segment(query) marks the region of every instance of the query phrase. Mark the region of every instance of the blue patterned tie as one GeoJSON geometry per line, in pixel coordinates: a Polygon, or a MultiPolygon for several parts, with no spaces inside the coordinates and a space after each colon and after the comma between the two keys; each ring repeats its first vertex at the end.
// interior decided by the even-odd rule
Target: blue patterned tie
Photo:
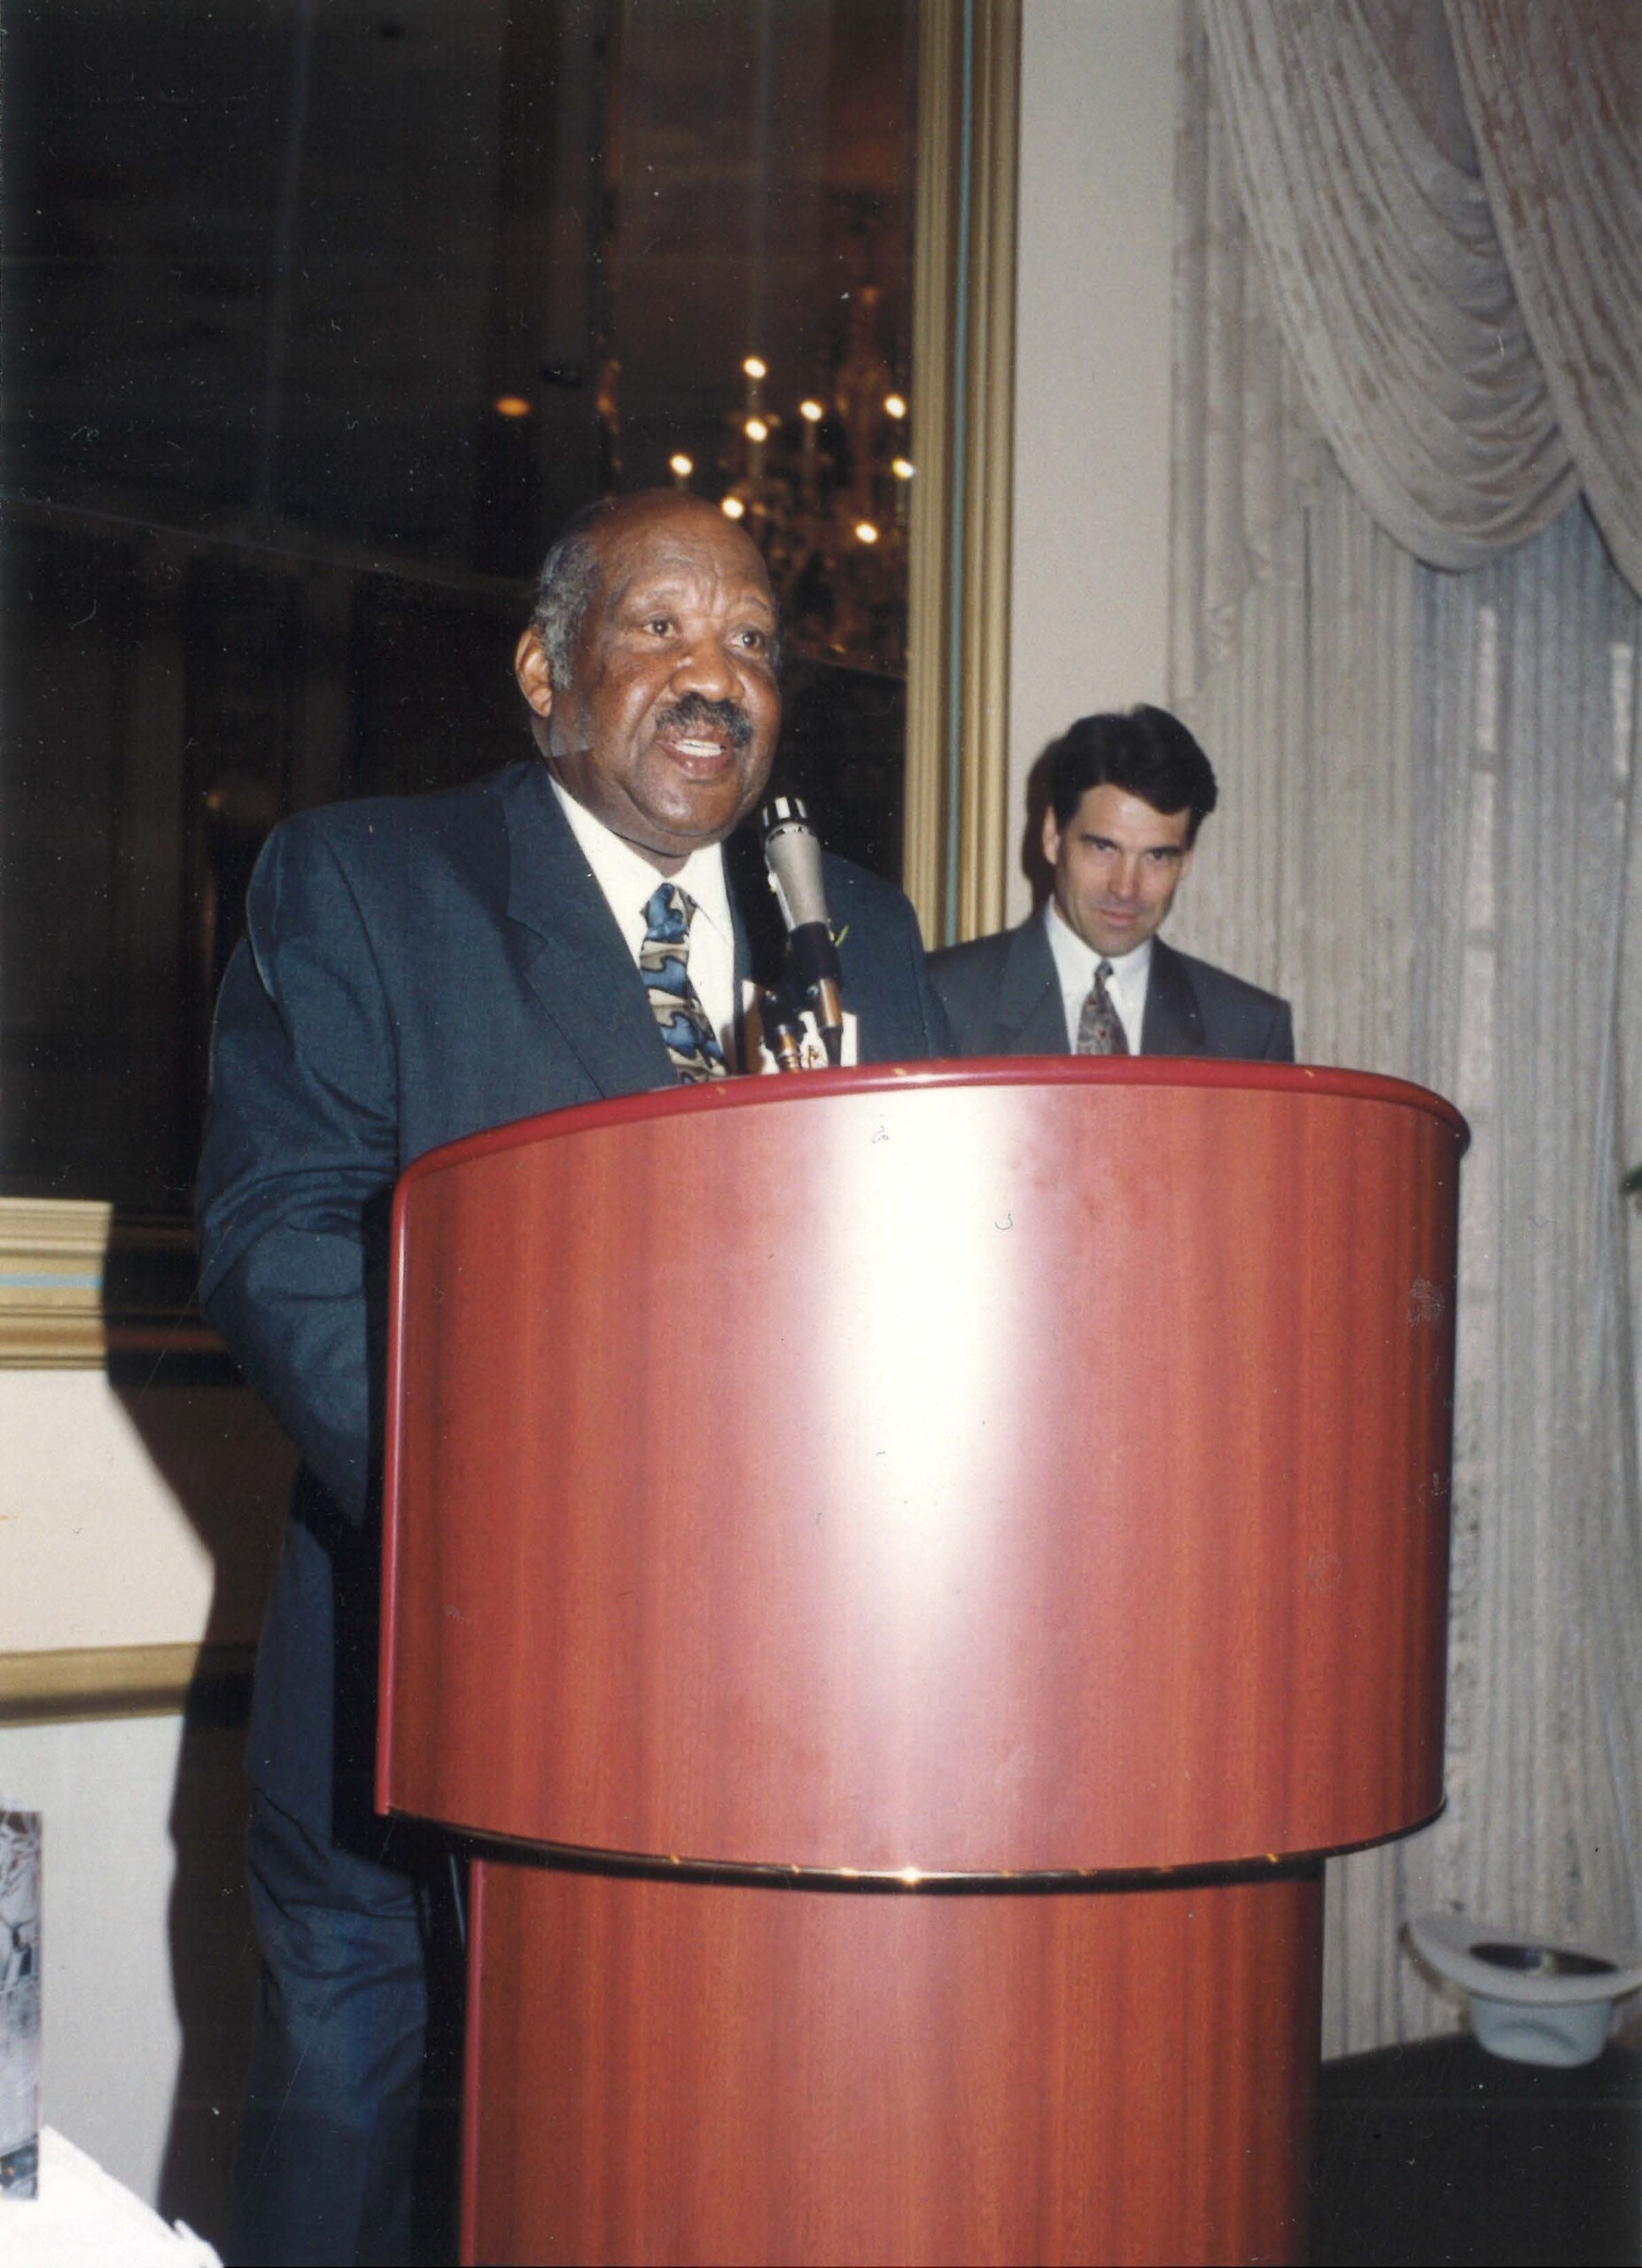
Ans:
{"type": "Polygon", "coordinates": [[[689,1084],[728,1076],[723,1051],[688,974],[689,925],[696,909],[693,900],[674,883],[663,882],[645,905],[646,934],[640,949],[639,967],[658,1025],[680,1082],[689,1084]]]}

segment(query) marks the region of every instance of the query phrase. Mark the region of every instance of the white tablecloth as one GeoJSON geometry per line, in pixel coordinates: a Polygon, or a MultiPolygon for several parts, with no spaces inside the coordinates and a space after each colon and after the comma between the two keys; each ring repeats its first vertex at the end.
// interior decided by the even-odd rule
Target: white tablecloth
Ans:
{"type": "Polygon", "coordinates": [[[222,2268],[215,2249],[178,2223],[175,2229],[61,2135],[47,2126],[41,2133],[38,2194],[34,2200],[0,2199],[0,2262],[6,2268],[222,2268]]]}

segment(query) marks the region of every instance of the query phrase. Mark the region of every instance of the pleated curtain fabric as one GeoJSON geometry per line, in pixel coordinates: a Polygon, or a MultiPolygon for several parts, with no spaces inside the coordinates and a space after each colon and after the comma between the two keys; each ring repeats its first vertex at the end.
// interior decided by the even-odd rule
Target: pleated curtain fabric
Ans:
{"type": "Polygon", "coordinates": [[[1283,338],[1257,242],[1247,228],[1209,38],[1192,8],[1183,22],[1176,290],[1175,700],[1215,761],[1223,789],[1171,930],[1177,941],[1294,998],[1300,1056],[1412,1077],[1454,1098],[1474,1128],[1462,1189],[1446,1815],[1415,1838],[1329,1866],[1324,2052],[1352,2053],[1452,2027],[1460,2011],[1425,1983],[1398,1944],[1411,1914],[1451,1906],[1515,1930],[1623,1946],[1642,1942],[1642,1545],[1636,1353],[1642,1220],[1620,1194],[1642,1150],[1642,904],[1636,681],[1642,608],[1584,501],[1568,501],[1532,537],[1469,572],[1436,571],[1386,529],[1342,468],[1283,338]]]}
{"type": "Polygon", "coordinates": [[[1547,524],[1576,493],[1579,478],[1519,307],[1466,128],[1447,44],[1412,41],[1411,6],[1369,0],[1204,0],[1204,17],[1243,210],[1258,246],[1280,331],[1342,470],[1375,519],[1416,555],[1451,568],[1476,565],[1547,524]],[[1398,55],[1445,71],[1454,98],[1414,105],[1394,66],[1398,55]]]}
{"type": "Polygon", "coordinates": [[[1558,0],[1554,6],[1520,4],[1520,0],[1446,0],[1445,16],[1481,172],[1517,300],[1589,506],[1631,589],[1642,592],[1642,13],[1630,0],[1558,0]]]}
{"type": "Polygon", "coordinates": [[[1316,418],[1353,490],[1381,526],[1426,563],[1460,570],[1484,563],[1549,525],[1582,487],[1623,572],[1642,588],[1642,11],[1623,0],[1447,0],[1446,12],[1418,0],[1200,0],[1240,202],[1256,245],[1276,322],[1316,418]]]}

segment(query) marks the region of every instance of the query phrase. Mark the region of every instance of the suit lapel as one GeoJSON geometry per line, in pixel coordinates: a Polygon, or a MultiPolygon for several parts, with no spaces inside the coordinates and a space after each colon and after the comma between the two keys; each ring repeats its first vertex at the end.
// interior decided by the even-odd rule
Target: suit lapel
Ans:
{"type": "Polygon", "coordinates": [[[1160,939],[1155,939],[1142,1030],[1141,1052],[1148,1055],[1182,1056],[1202,1055],[1211,1053],[1194,986],[1181,957],[1160,939]]]}
{"type": "Polygon", "coordinates": [[[1058,976],[1045,928],[1045,914],[1039,910],[1011,932],[998,1003],[996,1052],[1055,1054],[1069,1052],[1069,1042],[1058,976]]]}
{"type": "Polygon", "coordinates": [[[515,928],[521,968],[535,996],[597,1088],[607,1095],[626,1094],[672,1084],[674,1074],[630,954],[609,906],[558,805],[543,763],[526,766],[503,790],[510,851],[507,912],[515,928]]]}

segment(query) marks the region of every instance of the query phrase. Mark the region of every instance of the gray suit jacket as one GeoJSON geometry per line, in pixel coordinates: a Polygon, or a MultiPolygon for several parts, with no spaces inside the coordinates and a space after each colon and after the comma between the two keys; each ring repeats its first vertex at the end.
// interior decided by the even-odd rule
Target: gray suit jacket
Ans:
{"type": "MultiPolygon", "coordinates": [[[[381,1436],[386,1233],[393,1184],[416,1156],[458,1138],[536,1114],[672,1084],[674,1075],[631,955],[536,758],[447,795],[346,804],[290,819],[269,836],[248,894],[246,937],[224,975],[214,1039],[212,1098],[198,1189],[202,1304],[236,1358],[295,1441],[305,1460],[260,1656],[248,1762],[254,1780],[282,1806],[323,1833],[333,1819],[332,1787],[357,1824],[368,1817],[377,1659],[373,1474],[381,1436]]],[[[899,892],[847,861],[828,858],[825,874],[848,1006],[858,1014],[863,1063],[951,1052],[944,1019],[930,989],[913,910],[899,892]]],[[[751,893],[736,911],[738,975],[753,973],[751,893]]]]}
{"type": "MultiPolygon", "coordinates": [[[[1040,911],[1018,927],[933,954],[929,961],[930,978],[950,1019],[961,1055],[1066,1054],[1070,1050],[1059,979],[1040,911]]],[[[1200,959],[1179,952],[1156,938],[1140,1052],[1147,1055],[1197,1056],[1292,1061],[1296,1053],[1288,1003],[1200,959]]]]}

